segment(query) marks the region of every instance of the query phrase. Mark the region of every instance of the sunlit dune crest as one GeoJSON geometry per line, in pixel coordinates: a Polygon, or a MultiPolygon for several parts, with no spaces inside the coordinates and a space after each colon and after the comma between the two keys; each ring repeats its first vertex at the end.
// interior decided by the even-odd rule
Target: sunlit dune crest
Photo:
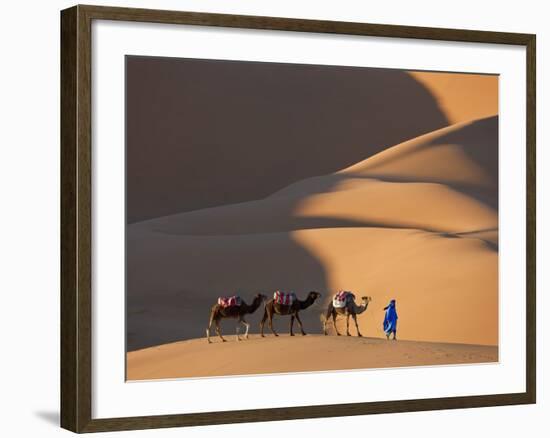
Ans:
{"type": "Polygon", "coordinates": [[[498,185],[498,116],[461,123],[432,132],[390,148],[345,169],[338,173],[356,176],[386,178],[401,181],[413,180],[418,181],[433,181],[450,184],[457,184],[496,189],[498,185]]]}
{"type": "Polygon", "coordinates": [[[440,108],[451,124],[462,122],[474,119],[497,115],[498,111],[498,75],[474,74],[462,74],[435,72],[412,71],[408,73],[427,88],[435,98],[440,108]]]}

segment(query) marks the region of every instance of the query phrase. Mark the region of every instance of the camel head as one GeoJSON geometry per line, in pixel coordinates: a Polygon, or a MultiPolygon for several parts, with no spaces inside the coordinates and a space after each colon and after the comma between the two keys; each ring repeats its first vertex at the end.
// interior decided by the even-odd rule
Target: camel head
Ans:
{"type": "Polygon", "coordinates": [[[308,295],[308,297],[309,297],[314,301],[319,298],[321,297],[321,293],[314,291],[310,291],[308,295]]]}
{"type": "Polygon", "coordinates": [[[257,295],[256,293],[255,300],[260,300],[261,302],[265,302],[267,300],[267,296],[263,294],[259,293],[257,295]]]}
{"type": "Polygon", "coordinates": [[[362,299],[362,301],[366,304],[368,304],[371,300],[372,302],[372,297],[368,296],[364,296],[360,298],[362,299]]]}

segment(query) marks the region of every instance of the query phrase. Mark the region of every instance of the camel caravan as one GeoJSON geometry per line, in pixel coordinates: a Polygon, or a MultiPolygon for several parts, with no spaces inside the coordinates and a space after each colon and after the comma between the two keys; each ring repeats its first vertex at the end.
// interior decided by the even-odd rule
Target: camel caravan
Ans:
{"type": "MultiPolygon", "coordinates": [[[[271,299],[263,295],[257,293],[251,304],[247,304],[240,296],[219,297],[216,304],[211,307],[209,321],[206,331],[207,342],[211,344],[210,331],[214,323],[216,332],[223,342],[227,342],[221,333],[220,323],[222,319],[237,319],[236,334],[236,340],[241,341],[240,328],[242,324],[245,328],[244,338],[248,339],[250,324],[245,320],[245,316],[254,313],[264,302],[264,312],[260,324],[260,331],[261,337],[265,337],[264,332],[264,325],[267,320],[270,329],[274,336],[278,336],[273,327],[273,319],[274,315],[290,316],[289,332],[290,336],[294,336],[293,329],[295,319],[298,323],[302,335],[306,335],[299,315],[299,311],[304,311],[315,303],[321,296],[320,292],[310,291],[302,301],[292,292],[275,291],[271,299]]],[[[327,335],[327,320],[332,319],[335,332],[340,337],[336,324],[337,317],[346,317],[346,336],[351,336],[349,329],[349,319],[352,318],[356,326],[357,336],[361,335],[356,317],[366,311],[373,298],[366,296],[361,297],[361,303],[357,305],[355,295],[349,291],[339,291],[332,299],[324,315],[323,329],[324,335],[327,335]]]]}

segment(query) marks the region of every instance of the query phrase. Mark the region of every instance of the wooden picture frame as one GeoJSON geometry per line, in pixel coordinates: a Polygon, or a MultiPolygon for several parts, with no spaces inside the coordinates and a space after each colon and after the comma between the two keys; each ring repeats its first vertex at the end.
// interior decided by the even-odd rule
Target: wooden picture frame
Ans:
{"type": "Polygon", "coordinates": [[[536,403],[536,362],[535,219],[536,215],[535,196],[535,52],[536,42],[535,35],[510,33],[297,19],[89,6],[80,5],[61,11],[61,427],[76,432],[91,432],[297,419],[492,406],[536,403]],[[526,299],[526,391],[521,393],[343,404],[185,414],[92,419],[92,300],[91,275],[92,217],[91,213],[92,191],[91,121],[92,109],[91,75],[92,65],[92,20],[109,20],[304,32],[485,43],[524,46],[526,50],[526,67],[527,87],[525,91],[526,107],[527,182],[526,205],[527,230],[526,299]]]}

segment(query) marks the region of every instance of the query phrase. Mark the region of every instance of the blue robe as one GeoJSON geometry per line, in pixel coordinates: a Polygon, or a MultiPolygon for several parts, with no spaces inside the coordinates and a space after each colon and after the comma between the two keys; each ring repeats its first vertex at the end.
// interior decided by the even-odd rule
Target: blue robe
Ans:
{"type": "Polygon", "coordinates": [[[383,324],[383,328],[386,334],[387,335],[396,332],[397,325],[397,321],[398,317],[394,303],[390,303],[385,309],[386,310],[383,324]]]}

